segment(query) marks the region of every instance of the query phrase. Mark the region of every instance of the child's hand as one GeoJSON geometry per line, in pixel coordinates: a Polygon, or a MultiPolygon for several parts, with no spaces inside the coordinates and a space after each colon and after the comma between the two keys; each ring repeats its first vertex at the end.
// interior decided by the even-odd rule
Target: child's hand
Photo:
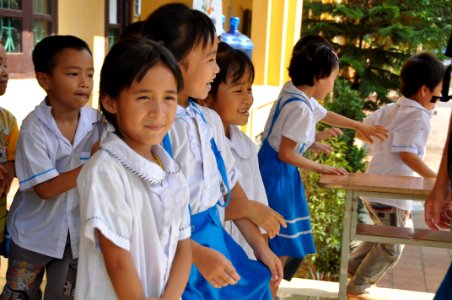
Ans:
{"type": "Polygon", "coordinates": [[[375,137],[383,141],[388,137],[388,132],[386,128],[382,126],[377,125],[373,126],[369,126],[365,124],[361,123],[360,122],[360,126],[357,130],[357,137],[367,143],[372,144],[373,142],[372,137],[375,137]]]}
{"type": "Polygon", "coordinates": [[[333,150],[334,149],[330,146],[326,144],[324,144],[320,142],[315,142],[308,148],[311,152],[312,151],[315,153],[323,153],[327,155],[331,154],[333,150]]]}
{"type": "Polygon", "coordinates": [[[266,205],[256,201],[249,200],[250,209],[248,209],[249,214],[248,216],[249,220],[266,231],[269,237],[269,238],[273,238],[279,233],[281,224],[284,228],[288,227],[283,217],[278,213],[266,205]]]}
{"type": "Polygon", "coordinates": [[[321,165],[321,169],[319,173],[323,174],[338,175],[344,175],[348,174],[347,170],[343,168],[326,165],[321,165]]]}
{"type": "Polygon", "coordinates": [[[450,202],[448,202],[444,204],[441,210],[440,218],[440,222],[444,228],[445,227],[450,228],[451,223],[452,211],[452,203],[450,202]]]}
{"type": "Polygon", "coordinates": [[[207,247],[203,247],[203,251],[202,255],[199,255],[199,259],[195,264],[199,271],[203,276],[210,284],[216,288],[220,288],[232,284],[236,284],[240,277],[233,266],[231,262],[221,253],[217,251],[207,247]]]}
{"type": "Polygon", "coordinates": [[[333,127],[320,132],[316,132],[315,139],[315,141],[320,141],[325,140],[330,138],[339,136],[343,134],[342,130],[338,128],[333,127]]]}
{"type": "Polygon", "coordinates": [[[270,249],[266,244],[265,247],[261,247],[261,249],[256,249],[255,254],[256,258],[266,265],[269,269],[271,273],[272,277],[271,282],[272,285],[278,286],[280,282],[283,278],[283,269],[281,261],[270,249]]]}

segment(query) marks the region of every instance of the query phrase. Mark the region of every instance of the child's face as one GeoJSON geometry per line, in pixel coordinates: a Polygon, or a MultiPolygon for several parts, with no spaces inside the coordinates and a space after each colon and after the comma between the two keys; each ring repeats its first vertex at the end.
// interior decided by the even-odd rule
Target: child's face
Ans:
{"type": "Polygon", "coordinates": [[[124,141],[134,150],[141,155],[152,160],[151,156],[150,147],[160,143],[170,128],[175,117],[177,105],[177,82],[172,72],[164,65],[159,63],[148,70],[146,74],[140,82],[134,81],[131,86],[120,93],[118,99],[112,99],[107,96],[102,101],[103,106],[111,113],[115,115],[117,125],[117,129],[120,133],[124,141]]]}
{"type": "Polygon", "coordinates": [[[247,124],[249,116],[249,111],[253,103],[252,86],[252,82],[250,79],[250,73],[248,69],[240,80],[234,83],[228,82],[220,84],[218,87],[217,93],[215,97],[209,96],[207,100],[207,105],[218,113],[221,118],[226,129],[230,125],[237,125],[242,126],[247,124]]]}
{"type": "Polygon", "coordinates": [[[8,78],[7,61],[6,52],[3,45],[1,43],[0,45],[0,95],[3,95],[6,91],[9,76],[8,78]]]}
{"type": "Polygon", "coordinates": [[[183,75],[184,83],[184,87],[181,93],[181,100],[184,101],[189,97],[197,99],[205,99],[207,96],[211,88],[211,84],[219,70],[219,68],[216,62],[216,56],[218,45],[218,40],[215,39],[213,44],[208,44],[204,49],[201,44],[196,47],[190,52],[188,56],[183,59],[179,63],[183,75]]]}
{"type": "Polygon", "coordinates": [[[329,77],[324,78],[315,80],[315,89],[313,95],[314,99],[324,99],[328,93],[329,93],[333,90],[335,80],[338,74],[339,68],[337,65],[332,71],[329,77]]]}
{"type": "Polygon", "coordinates": [[[56,107],[61,107],[67,110],[80,110],[89,100],[93,87],[93,76],[94,72],[93,61],[91,54],[85,50],[67,49],[63,50],[56,59],[56,65],[51,74],[37,73],[38,81],[47,93],[51,106],[56,107]]]}

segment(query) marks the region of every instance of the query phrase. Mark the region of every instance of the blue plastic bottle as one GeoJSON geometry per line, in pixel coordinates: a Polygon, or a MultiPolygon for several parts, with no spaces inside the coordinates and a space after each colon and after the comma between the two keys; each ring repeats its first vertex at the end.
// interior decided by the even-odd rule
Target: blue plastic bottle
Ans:
{"type": "Polygon", "coordinates": [[[228,32],[221,35],[221,40],[229,45],[235,49],[241,50],[249,56],[251,60],[252,55],[252,51],[254,47],[254,45],[250,38],[243,34],[238,31],[238,26],[241,18],[235,17],[230,17],[230,28],[228,32]]]}

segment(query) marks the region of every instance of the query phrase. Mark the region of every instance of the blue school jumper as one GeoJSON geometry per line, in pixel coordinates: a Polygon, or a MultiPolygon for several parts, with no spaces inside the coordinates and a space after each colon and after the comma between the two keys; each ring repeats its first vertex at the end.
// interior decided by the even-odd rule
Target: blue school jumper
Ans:
{"type": "MultiPolygon", "coordinates": [[[[221,222],[218,211],[217,206],[227,207],[230,197],[230,188],[228,182],[226,170],[223,159],[213,137],[210,141],[212,150],[214,154],[219,172],[228,192],[227,200],[223,206],[219,201],[217,205],[197,214],[191,215],[191,239],[203,246],[213,249],[221,253],[230,261],[240,276],[240,280],[234,285],[230,285],[220,288],[215,288],[203,277],[194,264],[192,264],[189,280],[182,296],[182,300],[215,300],[230,299],[257,300],[272,299],[271,292],[269,286],[271,275],[269,270],[263,263],[249,259],[244,251],[230,236],[224,229],[221,222]]],[[[163,144],[168,153],[172,153],[171,143],[168,135],[163,139],[163,144]]],[[[194,102],[190,101],[188,105],[192,105],[206,123],[206,119],[194,102]]]]}
{"type": "Polygon", "coordinates": [[[269,240],[270,247],[277,256],[288,256],[296,258],[302,258],[308,254],[315,254],[315,249],[311,228],[309,212],[304,189],[299,172],[298,168],[290,164],[281,161],[278,157],[278,153],[269,144],[268,139],[275,123],[284,106],[292,102],[297,101],[308,103],[308,99],[294,97],[287,100],[283,103],[283,96],[277,101],[275,110],[268,133],[258,154],[259,166],[267,195],[269,206],[283,216],[287,224],[287,228],[281,227],[279,234],[275,237],[269,240]]]}

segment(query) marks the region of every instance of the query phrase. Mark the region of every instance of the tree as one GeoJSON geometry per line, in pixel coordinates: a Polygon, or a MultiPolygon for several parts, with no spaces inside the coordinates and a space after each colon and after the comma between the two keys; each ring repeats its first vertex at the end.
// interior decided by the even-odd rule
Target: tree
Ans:
{"type": "Polygon", "coordinates": [[[398,90],[399,86],[398,78],[401,66],[406,59],[413,54],[420,51],[429,51],[434,53],[440,58],[444,58],[443,53],[452,29],[452,0],[391,0],[387,1],[375,0],[347,0],[337,3],[332,1],[306,0],[304,6],[302,28],[302,34],[320,34],[332,41],[339,54],[341,62],[340,77],[345,78],[350,81],[352,88],[358,91],[362,99],[375,101],[366,101],[366,108],[375,108],[381,104],[389,102],[388,93],[392,90],[398,90]]]}

